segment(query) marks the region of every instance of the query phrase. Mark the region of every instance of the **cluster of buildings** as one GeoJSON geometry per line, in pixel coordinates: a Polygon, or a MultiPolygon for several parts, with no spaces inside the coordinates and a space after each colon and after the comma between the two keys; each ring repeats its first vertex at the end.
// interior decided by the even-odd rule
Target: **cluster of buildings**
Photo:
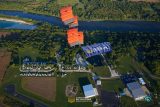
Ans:
{"type": "Polygon", "coordinates": [[[53,69],[54,71],[54,67],[51,65],[49,65],[44,62],[33,62],[31,61],[27,58],[26,57],[23,61],[22,66],[20,68],[20,76],[27,76],[32,77],[30,76],[35,77],[42,77],[53,76],[54,74],[53,69]]]}
{"type": "Polygon", "coordinates": [[[94,82],[94,84],[89,83],[85,82],[88,84],[83,84],[82,87],[85,98],[86,99],[90,99],[95,98],[95,102],[94,100],[93,105],[96,105],[94,106],[98,105],[97,106],[100,105],[102,104],[98,101],[101,100],[99,98],[101,95],[101,81],[99,77],[100,76],[98,76],[94,73],[92,73],[92,79],[94,82]]]}
{"type": "Polygon", "coordinates": [[[150,92],[149,91],[145,85],[146,84],[143,79],[144,78],[139,77],[138,79],[135,75],[126,75],[122,77],[122,80],[126,86],[126,88],[124,90],[124,94],[121,95],[126,95],[131,97],[134,98],[135,101],[144,100],[146,100],[144,99],[150,96],[150,92]]]}
{"type": "Polygon", "coordinates": [[[80,45],[84,43],[84,36],[83,32],[79,32],[77,26],[78,28],[78,16],[75,16],[73,13],[72,6],[66,6],[68,7],[64,7],[60,9],[60,17],[62,21],[65,25],[69,25],[69,29],[70,28],[67,32],[67,39],[68,43],[71,47],[76,45],[80,45]]]}

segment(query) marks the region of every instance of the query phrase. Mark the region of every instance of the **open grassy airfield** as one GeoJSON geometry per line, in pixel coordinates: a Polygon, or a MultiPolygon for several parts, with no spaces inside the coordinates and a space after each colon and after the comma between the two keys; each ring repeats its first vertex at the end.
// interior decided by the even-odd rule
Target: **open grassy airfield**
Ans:
{"type": "MultiPolygon", "coordinates": [[[[38,27],[33,30],[6,30],[4,34],[5,36],[7,32],[10,38],[0,38],[0,48],[7,48],[7,54],[4,54],[3,50],[0,50],[0,68],[0,80],[3,76],[3,80],[0,84],[0,102],[7,104],[12,107],[12,103],[18,102],[23,107],[21,104],[28,106],[25,102],[20,99],[15,98],[16,96],[12,96],[4,91],[7,85],[14,84],[17,92],[22,94],[28,97],[38,101],[46,104],[50,107],[91,107],[94,105],[90,102],[80,103],[69,103],[68,98],[65,94],[66,86],[73,84],[78,87],[77,97],[84,97],[83,91],[80,85],[80,78],[85,77],[96,87],[96,82],[95,84],[92,78],[92,73],[93,72],[102,77],[106,77],[106,79],[101,80],[102,84],[100,88],[105,91],[110,92],[115,92],[119,94],[119,89],[122,89],[126,87],[122,82],[120,78],[110,78],[111,74],[109,70],[109,66],[121,75],[135,73],[140,73],[149,87],[151,91],[153,99],[151,103],[141,102],[135,102],[134,99],[126,97],[121,97],[120,103],[128,106],[121,106],[126,107],[133,104],[133,107],[141,107],[145,105],[145,107],[153,106],[157,104],[159,98],[156,99],[156,94],[159,94],[160,84],[159,75],[160,73],[159,68],[158,55],[159,49],[160,33],[134,32],[135,31],[123,32],[97,31],[84,31],[85,37],[85,45],[97,43],[104,41],[110,41],[113,51],[104,55],[102,59],[103,64],[96,66],[96,61],[91,65],[86,68],[91,71],[91,73],[74,73],[76,72],[67,73],[63,77],[59,70],[59,62],[68,65],[75,65],[75,57],[76,53],[80,53],[84,59],[87,59],[84,54],[80,46],[70,48],[67,43],[66,36],[66,29],[62,29],[54,26],[47,23],[37,23],[38,27]],[[47,62],[52,63],[55,69],[54,73],[56,74],[55,77],[24,77],[20,76],[20,68],[25,57],[30,57],[34,63],[34,61],[47,62]],[[16,38],[11,38],[13,34],[16,38]],[[59,55],[57,58],[57,52],[59,55]],[[6,58],[5,60],[2,58],[6,58]],[[4,101],[7,99],[8,101],[4,101]]],[[[96,2],[94,0],[90,3],[78,0],[73,0],[69,1],[65,0],[56,0],[52,1],[44,0],[30,0],[30,2],[26,0],[5,1],[1,2],[0,0],[0,9],[14,10],[18,10],[22,9],[22,11],[36,13],[59,16],[59,8],[65,5],[72,4],[75,12],[79,15],[81,19],[90,20],[106,20],[111,19],[115,20],[117,16],[113,16],[117,13],[124,12],[123,14],[125,18],[119,14],[118,15],[120,20],[129,19],[150,20],[153,18],[143,19],[135,15],[138,10],[142,14],[147,11],[150,15],[151,4],[145,3],[139,3],[140,9],[136,10],[136,3],[124,2],[119,1],[115,2],[104,0],[104,6],[100,0],[96,2]],[[120,7],[126,4],[122,4],[124,3],[128,4],[130,10],[127,8],[121,9],[120,7]],[[114,4],[110,6],[116,6],[113,10],[108,8],[108,6],[113,3],[114,4]],[[125,9],[129,11],[126,12],[131,14],[124,15],[125,9]],[[104,16],[102,19],[99,17],[104,16]],[[103,10],[109,10],[106,12],[103,10]],[[117,6],[119,8],[117,11],[117,6]],[[142,10],[145,8],[147,10],[142,10]],[[110,14],[113,12],[114,14],[110,14]]],[[[159,4],[152,4],[158,9],[159,4]]],[[[160,20],[155,17],[159,17],[156,13],[154,18],[160,20]]],[[[32,67],[34,68],[34,64],[32,67]]]]}
{"type": "MultiPolygon", "coordinates": [[[[10,66],[10,67],[7,71],[6,76],[5,76],[3,84],[1,86],[1,92],[0,90],[1,95],[5,95],[4,94],[2,86],[9,84],[15,84],[16,86],[17,91],[24,94],[25,95],[34,99],[36,99],[39,101],[45,102],[47,104],[51,107],[53,106],[56,107],[81,107],[83,106],[92,107],[92,104],[90,103],[74,103],[72,104],[68,103],[67,97],[65,95],[65,91],[66,85],[70,84],[74,84],[72,83],[79,85],[78,78],[83,77],[91,77],[87,74],[80,74],[82,73],[77,74],[71,73],[73,74],[67,74],[69,75],[63,78],[57,78],[52,77],[48,78],[37,78],[37,79],[33,77],[34,78],[26,77],[20,77],[19,74],[18,66],[10,66]],[[36,84],[37,81],[41,81],[43,82],[39,82],[36,84]],[[34,83],[34,87],[33,85],[32,83],[34,83]],[[56,94],[55,92],[56,90],[56,94]],[[55,80],[56,79],[56,82],[55,80]],[[48,94],[45,94],[46,93],[48,94]]],[[[81,89],[79,86],[79,90],[78,94],[79,96],[83,96],[83,94],[81,89]]]]}
{"type": "Polygon", "coordinates": [[[38,78],[34,77],[25,77],[27,78],[22,78],[22,85],[23,89],[32,93],[39,96],[44,98],[50,101],[55,101],[56,95],[56,78],[46,77],[36,77],[38,78]]]}

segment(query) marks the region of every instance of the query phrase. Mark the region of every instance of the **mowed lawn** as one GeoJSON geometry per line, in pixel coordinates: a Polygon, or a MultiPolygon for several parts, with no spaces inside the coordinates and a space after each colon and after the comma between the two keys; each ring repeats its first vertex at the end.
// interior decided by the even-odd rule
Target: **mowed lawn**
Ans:
{"type": "Polygon", "coordinates": [[[73,5],[79,2],[79,0],[57,0],[58,4],[62,6],[73,5]]]}
{"type": "Polygon", "coordinates": [[[109,70],[107,66],[97,66],[99,67],[94,67],[92,71],[94,72],[99,76],[106,77],[110,77],[111,75],[109,70]]]}
{"type": "Polygon", "coordinates": [[[25,45],[25,47],[23,48],[19,48],[18,54],[19,54],[20,59],[27,56],[31,57],[34,61],[35,60],[37,59],[35,58],[39,56],[39,50],[34,48],[29,45],[25,45]]]}
{"type": "Polygon", "coordinates": [[[120,57],[118,61],[120,62],[117,64],[117,68],[116,69],[120,74],[133,73],[134,71],[138,71],[140,68],[138,67],[140,67],[138,63],[135,59],[130,56],[124,56],[120,57]]]}
{"type": "Polygon", "coordinates": [[[110,80],[102,80],[102,90],[111,91],[111,92],[115,91],[119,91],[119,88],[123,89],[125,87],[121,80],[119,79],[114,79],[110,80]]]}
{"type": "Polygon", "coordinates": [[[22,79],[22,88],[25,90],[30,92],[34,94],[42,97],[50,101],[55,101],[56,95],[56,78],[52,77],[26,77],[22,79]]]}
{"type": "Polygon", "coordinates": [[[91,83],[90,76],[88,73],[70,73],[65,77],[61,78],[57,78],[57,89],[56,104],[55,103],[54,107],[93,107],[92,103],[88,102],[88,103],[83,102],[73,103],[68,103],[68,100],[65,94],[65,90],[67,85],[72,84],[74,84],[78,86],[78,92],[77,97],[84,97],[83,91],[81,90],[78,79],[84,77],[88,77],[88,78],[90,81],[91,83]]]}

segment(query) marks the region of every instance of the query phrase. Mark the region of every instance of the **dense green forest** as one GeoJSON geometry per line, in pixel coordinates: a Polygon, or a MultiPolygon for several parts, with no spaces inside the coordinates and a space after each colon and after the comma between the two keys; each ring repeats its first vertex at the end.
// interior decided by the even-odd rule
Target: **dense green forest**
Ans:
{"type": "Polygon", "coordinates": [[[126,0],[113,0],[115,1],[109,0],[68,0],[67,2],[63,0],[17,0],[11,1],[13,0],[0,0],[0,9],[3,10],[21,10],[23,11],[37,13],[50,15],[59,16],[59,9],[63,6],[68,4],[73,5],[74,12],[79,16],[81,20],[143,20],[160,21],[160,3],[137,2],[130,2],[126,0]]]}
{"type": "MultiPolygon", "coordinates": [[[[113,50],[113,52],[106,57],[109,57],[113,64],[119,63],[117,61],[117,60],[120,56],[129,54],[133,56],[137,60],[144,63],[148,69],[149,69],[152,74],[160,75],[160,69],[158,65],[160,65],[159,59],[159,55],[160,43],[159,44],[160,38],[160,33],[153,33],[133,32],[122,33],[120,32],[111,32],[97,31],[94,31],[90,32],[85,32],[85,44],[92,44],[94,43],[107,41],[111,42],[113,50]]],[[[6,47],[10,50],[13,51],[13,56],[17,54],[18,54],[18,48],[25,48],[25,46],[30,46],[34,48],[39,50],[40,55],[40,59],[41,58],[45,60],[54,59],[54,52],[59,51],[63,54],[62,61],[64,61],[67,63],[72,63],[71,59],[75,56],[76,52],[82,52],[79,46],[71,48],[67,45],[66,37],[65,34],[65,30],[61,29],[57,27],[51,27],[53,26],[46,24],[42,24],[38,29],[31,31],[12,31],[11,35],[9,36],[4,37],[2,36],[1,38],[0,47],[6,47]]]]}
{"type": "MultiPolygon", "coordinates": [[[[0,47],[4,47],[11,51],[12,51],[12,56],[14,64],[15,63],[20,64],[21,60],[22,59],[20,58],[25,56],[20,54],[22,53],[26,53],[26,52],[22,50],[28,49],[29,56],[32,56],[32,52],[33,50],[35,55],[33,55],[34,60],[45,60],[50,61],[55,60],[55,53],[60,51],[61,55],[61,61],[65,63],[66,64],[74,64],[74,60],[73,60],[77,52],[82,53],[83,58],[85,56],[80,47],[81,46],[78,46],[71,48],[68,45],[66,40],[65,29],[61,29],[58,27],[54,27],[48,24],[44,24],[34,30],[26,31],[15,30],[11,30],[11,35],[4,37],[2,36],[0,40],[0,47]],[[18,56],[20,55],[21,57],[18,56]]],[[[95,43],[108,41],[111,42],[112,48],[113,49],[112,53],[106,54],[105,56],[109,62],[110,63],[114,66],[118,65],[120,57],[128,55],[132,57],[137,61],[144,64],[147,68],[150,73],[154,75],[160,76],[160,63],[159,59],[160,39],[160,33],[155,33],[133,32],[112,32],[96,31],[92,31],[90,32],[86,31],[85,34],[85,44],[93,44],[95,43]]]]}

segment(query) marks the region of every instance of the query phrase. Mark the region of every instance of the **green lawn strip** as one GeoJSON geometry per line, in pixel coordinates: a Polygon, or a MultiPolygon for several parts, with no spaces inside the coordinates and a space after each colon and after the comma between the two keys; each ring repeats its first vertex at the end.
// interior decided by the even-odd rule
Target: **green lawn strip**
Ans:
{"type": "Polygon", "coordinates": [[[22,3],[14,2],[1,2],[0,5],[0,9],[3,10],[24,10],[23,7],[24,9],[24,5],[22,3]],[[13,7],[14,7],[14,8],[13,9],[13,7]]]}
{"type": "Polygon", "coordinates": [[[115,91],[119,91],[119,88],[123,89],[124,87],[124,85],[120,79],[114,79],[112,80],[102,80],[102,89],[108,91],[113,91],[111,92],[115,91]]]}
{"type": "Polygon", "coordinates": [[[135,59],[130,56],[123,56],[119,58],[118,61],[120,62],[118,62],[116,70],[121,74],[132,73],[135,71],[139,70],[138,64],[135,60],[135,59]]]}
{"type": "Polygon", "coordinates": [[[133,98],[127,96],[124,96],[120,97],[120,102],[122,107],[138,107],[137,104],[133,98]]]}
{"type": "Polygon", "coordinates": [[[98,75],[104,77],[110,77],[111,75],[109,70],[107,66],[98,66],[100,67],[95,67],[93,68],[93,72],[94,72],[98,75]]]}
{"type": "MultiPolygon", "coordinates": [[[[140,101],[138,101],[136,102],[139,107],[143,107],[141,106],[146,107],[152,107],[154,105],[153,102],[140,101]]],[[[155,105],[155,107],[156,107],[156,106],[155,105]]],[[[157,105],[157,107],[158,107],[158,106],[157,105]]]]}

